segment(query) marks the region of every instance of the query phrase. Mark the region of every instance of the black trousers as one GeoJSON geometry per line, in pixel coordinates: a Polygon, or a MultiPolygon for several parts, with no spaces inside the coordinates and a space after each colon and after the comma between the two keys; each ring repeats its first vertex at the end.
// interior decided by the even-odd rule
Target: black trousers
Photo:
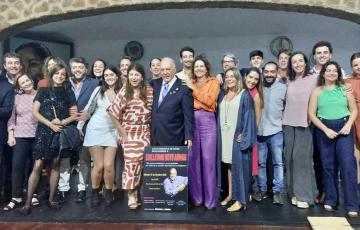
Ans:
{"type": "Polygon", "coordinates": [[[13,149],[12,170],[12,197],[18,198],[22,197],[22,193],[23,189],[25,183],[23,182],[27,181],[30,173],[31,165],[29,168],[29,161],[32,166],[32,153],[34,138],[16,138],[16,144],[13,149]]]}
{"type": "Polygon", "coordinates": [[[7,200],[11,198],[11,175],[12,169],[11,171],[12,159],[12,154],[13,148],[6,144],[0,147],[0,187],[1,195],[4,200],[7,200]]]}

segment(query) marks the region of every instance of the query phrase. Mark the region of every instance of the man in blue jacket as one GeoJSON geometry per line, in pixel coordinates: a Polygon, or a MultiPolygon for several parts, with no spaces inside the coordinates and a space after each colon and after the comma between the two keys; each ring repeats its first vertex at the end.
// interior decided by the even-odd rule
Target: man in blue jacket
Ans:
{"type": "MultiPolygon", "coordinates": [[[[99,81],[87,75],[88,64],[86,62],[84,58],[81,57],[77,58],[73,58],[69,61],[71,72],[71,76],[70,81],[73,92],[74,91],[77,102],[78,114],[78,120],[82,120],[85,121],[89,119],[88,113],[83,111],[83,110],[88,102],[92,93],[97,86],[99,86],[99,81]]],[[[79,175],[77,193],[78,191],[75,201],[79,203],[84,202],[86,197],[86,186],[88,183],[89,174],[90,170],[90,161],[91,159],[87,148],[82,148],[79,154],[79,175]]],[[[58,187],[59,193],[59,197],[60,201],[65,202],[67,198],[70,187],[70,159],[65,159],[61,161],[60,172],[60,178],[58,187]]]]}

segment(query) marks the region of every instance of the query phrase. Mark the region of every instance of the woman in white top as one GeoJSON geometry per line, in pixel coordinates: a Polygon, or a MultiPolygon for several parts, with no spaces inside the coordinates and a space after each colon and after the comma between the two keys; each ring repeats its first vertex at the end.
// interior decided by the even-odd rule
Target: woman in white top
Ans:
{"type": "Polygon", "coordinates": [[[228,193],[226,197],[220,204],[225,207],[232,199],[234,202],[226,211],[233,212],[245,209],[249,201],[249,197],[251,173],[251,160],[252,148],[256,141],[256,118],[253,100],[248,90],[243,89],[241,82],[240,72],[235,68],[229,68],[225,73],[225,77],[224,92],[220,94],[219,99],[218,124],[218,138],[217,142],[218,156],[218,188],[221,189],[223,187],[221,182],[221,166],[220,161],[226,164],[227,171],[228,185],[227,189],[228,193]]]}
{"type": "MultiPolygon", "coordinates": [[[[105,184],[104,196],[106,205],[111,205],[113,200],[112,188],[115,174],[114,165],[117,147],[117,134],[116,129],[110,118],[109,114],[107,113],[107,109],[111,104],[120,88],[119,89],[120,74],[117,68],[113,66],[109,66],[104,71],[104,80],[103,85],[96,88],[92,94],[86,107],[84,109],[90,113],[93,112],[86,129],[83,146],[89,147],[89,151],[94,164],[91,172],[92,188],[93,192],[91,202],[92,207],[97,207],[100,203],[100,184],[103,177],[105,184]],[[95,109],[90,107],[95,106],[95,109]]],[[[79,123],[78,128],[81,134],[83,135],[82,130],[83,123],[79,123]]]]}

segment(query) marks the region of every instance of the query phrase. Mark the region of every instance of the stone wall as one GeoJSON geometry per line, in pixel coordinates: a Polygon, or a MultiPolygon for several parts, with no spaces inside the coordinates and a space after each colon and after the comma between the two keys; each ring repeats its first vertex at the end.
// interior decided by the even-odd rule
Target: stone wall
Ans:
{"type": "Polygon", "coordinates": [[[0,38],[4,38],[8,35],[12,35],[32,26],[65,19],[75,18],[111,12],[144,9],[183,8],[223,7],[231,7],[252,8],[278,10],[284,10],[316,13],[350,20],[360,24],[360,1],[356,0],[298,0],[296,1],[284,0],[206,0],[115,0],[0,0],[0,38]]]}

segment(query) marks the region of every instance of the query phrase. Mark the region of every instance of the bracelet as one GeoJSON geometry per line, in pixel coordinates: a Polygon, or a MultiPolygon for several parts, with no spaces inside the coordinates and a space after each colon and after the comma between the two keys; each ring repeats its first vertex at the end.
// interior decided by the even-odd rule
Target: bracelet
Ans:
{"type": "Polygon", "coordinates": [[[64,126],[68,123],[67,122],[66,119],[63,119],[62,122],[64,126]]]}

